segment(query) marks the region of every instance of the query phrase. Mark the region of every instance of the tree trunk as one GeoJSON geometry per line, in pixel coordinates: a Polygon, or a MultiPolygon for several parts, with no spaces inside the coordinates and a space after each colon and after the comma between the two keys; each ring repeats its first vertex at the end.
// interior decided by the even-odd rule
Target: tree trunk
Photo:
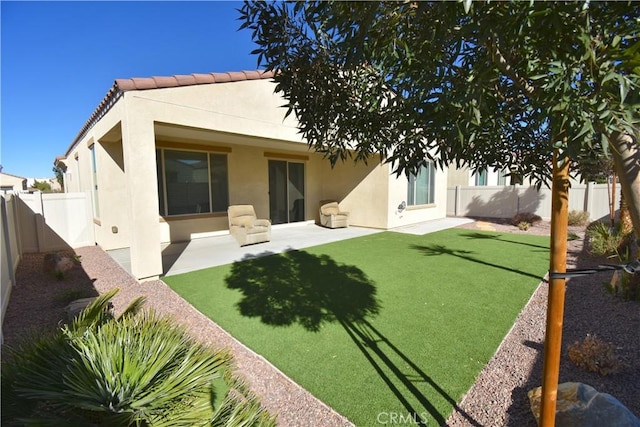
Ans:
{"type": "Polygon", "coordinates": [[[637,240],[640,238],[640,149],[637,142],[629,135],[624,133],[616,132],[609,136],[610,145],[614,161],[614,165],[620,184],[623,196],[626,201],[637,240]]]}
{"type": "Polygon", "coordinates": [[[620,234],[624,236],[634,231],[633,223],[628,203],[627,203],[623,192],[621,195],[619,207],[620,234]]]}
{"type": "Polygon", "coordinates": [[[561,349],[566,282],[565,278],[551,277],[551,273],[566,273],[568,222],[569,188],[569,157],[558,159],[559,153],[556,148],[553,157],[552,204],[551,221],[549,285],[547,309],[547,317],[543,357],[542,390],[540,413],[540,427],[551,427],[555,426],[555,420],[561,349]]]}

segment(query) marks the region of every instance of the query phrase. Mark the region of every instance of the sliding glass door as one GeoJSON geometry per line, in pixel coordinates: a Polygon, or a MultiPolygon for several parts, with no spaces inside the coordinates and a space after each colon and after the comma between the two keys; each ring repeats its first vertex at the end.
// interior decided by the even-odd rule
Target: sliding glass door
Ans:
{"type": "Polygon", "coordinates": [[[304,203],[305,171],[304,164],[277,160],[269,160],[269,186],[270,208],[270,217],[272,224],[278,224],[302,221],[305,219],[304,203]]]}

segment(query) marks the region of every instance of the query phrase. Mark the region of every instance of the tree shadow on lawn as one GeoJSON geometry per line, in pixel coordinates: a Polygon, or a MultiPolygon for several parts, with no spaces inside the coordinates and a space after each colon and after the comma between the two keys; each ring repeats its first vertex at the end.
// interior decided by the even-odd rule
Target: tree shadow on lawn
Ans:
{"type": "Polygon", "coordinates": [[[542,280],[542,277],[538,275],[488,262],[472,256],[473,251],[460,250],[447,248],[446,246],[437,244],[431,245],[412,245],[411,248],[421,252],[426,256],[431,256],[448,255],[457,257],[469,261],[515,273],[525,276],[534,278],[538,280],[542,280]]]}
{"type": "Polygon", "coordinates": [[[500,234],[496,234],[485,232],[473,232],[469,233],[464,233],[460,235],[471,239],[489,240],[498,241],[506,243],[516,244],[541,249],[546,252],[550,251],[549,246],[545,246],[536,244],[529,243],[512,240],[504,238],[504,235],[500,234]]]}
{"type": "Polygon", "coordinates": [[[286,326],[298,323],[308,330],[315,332],[319,331],[323,323],[337,321],[356,322],[370,315],[376,315],[380,310],[375,286],[360,269],[354,266],[340,265],[326,255],[317,256],[296,250],[277,255],[243,260],[233,264],[230,274],[225,278],[227,288],[241,290],[245,297],[238,303],[239,312],[244,316],[260,318],[265,325],[286,326]]]}
{"type": "MultiPolygon", "coordinates": [[[[415,384],[419,382],[427,383],[440,394],[458,411],[464,413],[453,398],[449,395],[385,336],[367,321],[367,317],[377,315],[381,306],[376,296],[376,286],[363,271],[354,266],[339,264],[327,255],[316,256],[303,251],[290,251],[279,255],[249,259],[234,263],[230,273],[225,279],[227,288],[241,290],[243,297],[237,307],[243,316],[260,318],[263,323],[275,326],[287,326],[297,323],[310,332],[318,332],[324,322],[338,322],[345,330],[354,343],[410,415],[420,422],[420,415],[426,411],[440,424],[446,423],[446,414],[441,414],[415,384]],[[404,361],[402,368],[393,362],[393,358],[404,361]],[[417,401],[424,409],[416,408],[409,400],[417,401]],[[394,382],[402,384],[406,390],[401,390],[394,382]]],[[[467,416],[472,425],[480,425],[474,420],[467,416]]]]}

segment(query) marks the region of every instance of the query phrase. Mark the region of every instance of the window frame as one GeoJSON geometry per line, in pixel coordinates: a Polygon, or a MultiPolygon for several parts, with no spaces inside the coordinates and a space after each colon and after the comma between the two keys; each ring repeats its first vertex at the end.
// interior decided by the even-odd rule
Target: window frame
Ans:
{"type": "Polygon", "coordinates": [[[426,164],[422,166],[418,174],[419,175],[411,174],[407,179],[407,206],[410,207],[435,205],[435,163],[429,159],[426,164]],[[427,185],[425,186],[427,193],[425,198],[427,203],[417,203],[418,198],[418,186],[419,182],[418,179],[425,170],[427,174],[427,185]]]}
{"type": "Polygon", "coordinates": [[[200,216],[209,216],[226,214],[229,203],[229,179],[228,154],[217,151],[186,149],[181,149],[177,147],[156,147],[156,165],[158,193],[158,209],[160,217],[172,218],[200,216]],[[202,212],[169,213],[170,211],[171,196],[168,191],[167,187],[166,154],[167,151],[178,153],[198,153],[206,155],[207,165],[207,185],[208,211],[202,212]],[[224,209],[214,210],[214,202],[215,198],[212,177],[212,161],[214,156],[220,159],[224,158],[225,186],[226,188],[224,196],[226,200],[223,201],[224,209]]]}
{"type": "Polygon", "coordinates": [[[89,146],[90,156],[91,180],[93,215],[94,219],[98,220],[100,219],[98,177],[97,156],[95,143],[89,146]]]}
{"type": "Polygon", "coordinates": [[[475,174],[475,186],[488,186],[488,169],[484,168],[486,169],[478,170],[475,174]]]}

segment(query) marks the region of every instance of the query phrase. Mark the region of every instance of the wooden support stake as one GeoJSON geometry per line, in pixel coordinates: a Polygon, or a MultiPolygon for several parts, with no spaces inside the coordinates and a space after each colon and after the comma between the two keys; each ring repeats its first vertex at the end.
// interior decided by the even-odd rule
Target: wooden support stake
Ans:
{"type": "MultiPolygon", "coordinates": [[[[562,332],[565,292],[565,278],[550,279],[549,284],[546,331],[544,349],[542,388],[542,397],[540,413],[540,427],[553,427],[555,423],[555,418],[562,338],[562,332]]],[[[550,272],[566,272],[568,229],[569,173],[569,158],[565,157],[558,162],[558,150],[554,150],[553,159],[553,171],[552,194],[550,272]]]]}

